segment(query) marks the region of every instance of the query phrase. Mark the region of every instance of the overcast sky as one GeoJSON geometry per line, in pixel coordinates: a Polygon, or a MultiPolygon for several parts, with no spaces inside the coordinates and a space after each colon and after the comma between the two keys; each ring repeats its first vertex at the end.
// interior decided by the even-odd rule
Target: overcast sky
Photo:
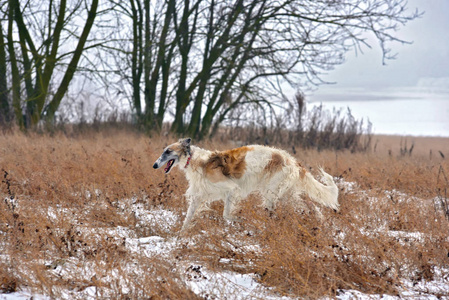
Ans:
{"type": "Polygon", "coordinates": [[[396,59],[387,61],[387,65],[382,65],[382,57],[380,48],[377,44],[373,44],[371,49],[365,49],[364,54],[347,53],[346,62],[324,76],[327,81],[336,82],[336,84],[320,86],[315,92],[309,94],[309,100],[314,101],[342,100],[342,96],[347,90],[356,89],[367,95],[367,101],[370,97],[369,91],[377,92],[393,88],[412,87],[434,83],[445,87],[449,92],[449,0],[409,0],[409,8],[410,12],[416,9],[425,13],[422,17],[410,22],[397,33],[398,37],[414,43],[410,45],[393,44],[392,51],[398,54],[396,59]]]}
{"type": "Polygon", "coordinates": [[[370,120],[372,124],[372,132],[376,134],[393,134],[417,136],[438,136],[449,137],[449,0],[409,0],[409,10],[414,11],[417,7],[420,12],[425,12],[423,16],[409,23],[397,33],[397,37],[414,43],[408,45],[394,44],[391,48],[397,55],[397,59],[388,61],[386,65],[382,65],[382,56],[380,48],[376,43],[372,43],[372,49],[365,49],[364,54],[347,53],[346,62],[327,74],[323,79],[336,84],[319,86],[315,91],[306,92],[307,99],[311,105],[318,105],[323,104],[325,109],[344,109],[348,107],[356,119],[370,120]]]}

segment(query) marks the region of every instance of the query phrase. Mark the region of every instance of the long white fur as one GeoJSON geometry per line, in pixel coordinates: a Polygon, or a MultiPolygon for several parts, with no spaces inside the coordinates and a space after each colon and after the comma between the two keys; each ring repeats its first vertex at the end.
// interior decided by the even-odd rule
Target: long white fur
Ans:
{"type": "Polygon", "coordinates": [[[195,167],[208,160],[213,152],[191,145],[191,159],[186,168],[187,156],[181,156],[178,166],[185,173],[189,186],[185,194],[189,202],[189,208],[183,226],[183,230],[189,226],[196,212],[202,209],[206,204],[216,200],[224,200],[224,206],[223,216],[227,219],[232,219],[232,213],[236,204],[253,192],[257,192],[262,196],[264,206],[272,210],[277,201],[288,198],[300,201],[303,194],[307,195],[314,201],[325,206],[338,210],[339,206],[338,199],[338,188],[329,174],[320,169],[325,185],[316,180],[311,174],[300,167],[292,156],[284,150],[258,145],[252,145],[245,158],[246,166],[245,172],[240,179],[230,177],[223,181],[215,182],[208,180],[204,173],[204,169],[200,167],[195,167]],[[271,160],[273,153],[280,154],[285,162],[280,171],[273,174],[265,174],[264,169],[271,160]]]}

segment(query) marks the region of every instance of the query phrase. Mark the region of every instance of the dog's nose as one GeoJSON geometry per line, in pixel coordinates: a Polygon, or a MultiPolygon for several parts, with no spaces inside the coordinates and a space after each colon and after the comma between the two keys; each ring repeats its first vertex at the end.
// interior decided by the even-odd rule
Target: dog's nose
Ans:
{"type": "Polygon", "coordinates": [[[156,169],[158,168],[158,164],[156,163],[154,163],[153,168],[156,169]]]}

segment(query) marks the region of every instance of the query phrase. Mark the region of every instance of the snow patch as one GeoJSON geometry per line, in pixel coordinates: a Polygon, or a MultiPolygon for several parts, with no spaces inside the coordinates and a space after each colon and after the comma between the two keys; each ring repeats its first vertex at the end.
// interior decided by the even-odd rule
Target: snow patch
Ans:
{"type": "Polygon", "coordinates": [[[187,284],[195,294],[206,299],[251,299],[255,298],[260,299],[291,299],[286,297],[276,296],[270,293],[268,289],[257,282],[254,278],[255,274],[241,274],[233,272],[222,272],[216,273],[206,270],[202,265],[192,265],[187,268],[185,276],[187,284]]]}

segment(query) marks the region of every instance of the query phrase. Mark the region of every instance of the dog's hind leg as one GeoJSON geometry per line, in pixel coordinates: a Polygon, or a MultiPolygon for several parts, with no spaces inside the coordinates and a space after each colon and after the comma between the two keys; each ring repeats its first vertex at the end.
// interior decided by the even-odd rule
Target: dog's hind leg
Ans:
{"type": "Polygon", "coordinates": [[[201,203],[201,199],[197,197],[189,197],[190,203],[181,231],[183,231],[187,229],[189,227],[193,217],[194,217],[196,211],[200,205],[201,203]]]}

